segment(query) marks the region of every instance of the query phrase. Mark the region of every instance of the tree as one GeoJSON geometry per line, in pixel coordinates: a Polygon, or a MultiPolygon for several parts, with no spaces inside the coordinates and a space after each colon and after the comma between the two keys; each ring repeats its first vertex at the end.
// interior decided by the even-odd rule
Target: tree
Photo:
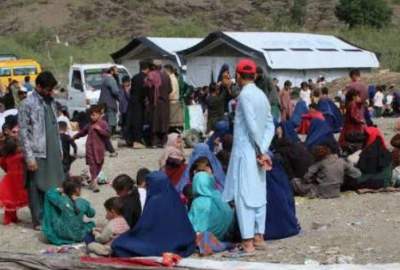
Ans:
{"type": "Polygon", "coordinates": [[[350,28],[358,26],[372,26],[378,28],[382,28],[390,24],[393,11],[391,7],[387,4],[385,0],[340,0],[336,7],[336,11],[335,13],[338,19],[348,24],[350,28]]]}
{"type": "Polygon", "coordinates": [[[294,0],[293,6],[292,6],[291,10],[291,14],[292,22],[297,25],[299,26],[303,26],[305,22],[306,14],[306,10],[307,0],[294,0]]]}

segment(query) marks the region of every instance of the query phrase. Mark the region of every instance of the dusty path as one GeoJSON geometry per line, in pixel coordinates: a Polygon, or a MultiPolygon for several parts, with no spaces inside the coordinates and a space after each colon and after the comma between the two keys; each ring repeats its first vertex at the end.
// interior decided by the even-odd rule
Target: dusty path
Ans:
{"type": "MultiPolygon", "coordinates": [[[[300,198],[296,200],[298,216],[303,230],[300,236],[269,243],[268,250],[251,259],[255,261],[294,263],[302,264],[307,260],[313,260],[323,263],[350,262],[363,264],[370,263],[391,263],[400,261],[400,193],[358,195],[352,192],[343,194],[342,198],[331,200],[309,200],[300,198]]],[[[40,234],[31,230],[29,221],[30,217],[28,209],[24,209],[19,212],[23,222],[17,226],[0,226],[0,250],[17,252],[36,253],[47,247],[41,240],[40,234]]],[[[121,173],[126,173],[133,176],[139,167],[145,166],[151,169],[156,169],[160,150],[145,150],[135,151],[128,149],[119,149],[119,158],[107,159],[105,167],[106,174],[111,178],[121,173]]],[[[103,201],[114,194],[110,186],[104,186],[99,194],[94,194],[84,190],[83,196],[92,202],[97,211],[96,222],[104,223],[103,201]]],[[[393,119],[380,121],[380,126],[384,128],[387,139],[391,138],[392,132],[393,119]]],[[[73,165],[73,172],[78,173],[85,168],[84,160],[80,159],[73,165]]]]}

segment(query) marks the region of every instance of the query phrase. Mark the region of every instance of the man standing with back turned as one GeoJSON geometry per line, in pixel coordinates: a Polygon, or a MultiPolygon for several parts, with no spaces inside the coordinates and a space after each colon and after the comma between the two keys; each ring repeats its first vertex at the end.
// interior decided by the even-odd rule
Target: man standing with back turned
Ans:
{"type": "Polygon", "coordinates": [[[270,105],[266,96],[254,83],[256,71],[256,64],[251,59],[244,59],[239,62],[236,68],[236,75],[238,84],[241,88],[241,92],[238,98],[238,106],[236,110],[234,125],[234,139],[232,152],[226,179],[225,187],[223,196],[226,201],[234,201],[236,207],[239,226],[243,241],[242,246],[245,254],[252,253],[257,249],[261,248],[265,248],[264,238],[265,228],[267,196],[266,191],[266,170],[272,169],[272,162],[267,153],[274,134],[274,125],[270,105]]]}

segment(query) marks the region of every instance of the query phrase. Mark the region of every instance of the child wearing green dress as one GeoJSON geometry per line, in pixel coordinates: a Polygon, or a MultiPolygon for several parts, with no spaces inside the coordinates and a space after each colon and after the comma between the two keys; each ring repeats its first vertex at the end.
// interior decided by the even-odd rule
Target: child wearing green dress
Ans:
{"type": "Polygon", "coordinates": [[[68,180],[62,184],[62,189],[56,188],[51,189],[46,193],[44,205],[44,214],[42,228],[43,233],[49,243],[56,245],[62,245],[82,242],[86,234],[91,231],[96,225],[92,222],[84,222],[84,215],[92,219],[95,215],[95,211],[87,200],[80,198],[81,190],[81,185],[78,181],[68,180]]]}

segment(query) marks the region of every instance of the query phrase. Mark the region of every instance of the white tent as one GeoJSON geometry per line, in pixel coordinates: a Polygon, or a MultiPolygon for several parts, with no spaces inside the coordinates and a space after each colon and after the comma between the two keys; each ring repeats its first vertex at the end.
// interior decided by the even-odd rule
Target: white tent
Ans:
{"type": "Polygon", "coordinates": [[[182,65],[182,59],[175,53],[193,46],[202,40],[199,38],[171,38],[149,37],[139,37],[134,39],[124,47],[111,55],[114,61],[127,67],[131,74],[136,74],[139,70],[139,61],[146,59],[154,59],[161,60],[165,64],[169,63],[179,69],[182,65]]]}
{"type": "Polygon", "coordinates": [[[177,53],[186,60],[187,68],[187,78],[197,86],[209,85],[212,77],[215,82],[221,67],[224,63],[228,64],[232,75],[237,61],[244,57],[251,57],[272,77],[278,78],[281,84],[286,80],[291,80],[295,86],[310,78],[315,79],[320,76],[324,76],[328,81],[347,75],[348,71],[353,68],[358,68],[363,71],[369,71],[379,67],[379,61],[374,53],[355,46],[335,36],[303,33],[259,32],[215,32],[210,34],[198,44],[177,53]]]}

